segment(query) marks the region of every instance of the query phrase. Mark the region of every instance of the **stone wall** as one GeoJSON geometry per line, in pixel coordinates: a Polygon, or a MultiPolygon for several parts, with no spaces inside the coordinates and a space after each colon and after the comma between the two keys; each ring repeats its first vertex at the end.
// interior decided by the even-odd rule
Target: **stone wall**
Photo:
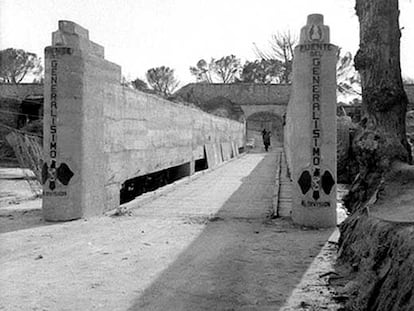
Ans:
{"type": "Polygon", "coordinates": [[[236,149],[244,145],[245,124],[205,113],[198,109],[171,102],[152,95],[129,89],[121,86],[121,68],[117,65],[105,60],[103,47],[89,40],[89,34],[87,30],[70,21],[59,21],[59,31],[53,33],[53,46],[46,48],[45,85],[44,148],[45,153],[43,210],[45,218],[49,220],[66,220],[97,215],[119,206],[120,187],[125,180],[172,167],[185,164],[187,175],[194,173],[194,162],[206,155],[210,168],[232,155],[237,154],[236,149]]]}
{"type": "Polygon", "coordinates": [[[246,83],[220,84],[200,83],[191,83],[178,90],[174,95],[189,101],[203,103],[216,98],[226,98],[236,105],[241,107],[245,115],[246,120],[253,113],[265,111],[271,112],[281,116],[285,113],[287,104],[289,100],[290,90],[290,85],[286,84],[268,84],[246,83]]]}
{"type": "Polygon", "coordinates": [[[235,103],[242,105],[257,104],[264,104],[287,105],[289,100],[290,88],[290,84],[269,84],[247,83],[233,83],[229,84],[217,83],[190,83],[176,92],[177,95],[184,94],[189,94],[204,101],[219,96],[224,97],[235,103]]]}

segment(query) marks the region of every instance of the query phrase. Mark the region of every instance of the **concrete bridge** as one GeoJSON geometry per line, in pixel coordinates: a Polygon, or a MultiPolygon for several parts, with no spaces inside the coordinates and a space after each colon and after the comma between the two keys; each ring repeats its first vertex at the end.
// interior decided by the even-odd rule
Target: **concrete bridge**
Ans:
{"type": "MultiPolygon", "coordinates": [[[[272,148],[283,147],[284,135],[284,117],[289,97],[289,85],[270,85],[244,84],[219,85],[189,84],[178,92],[175,97],[193,102],[199,101],[214,109],[222,109],[214,105],[223,98],[230,102],[228,114],[221,117],[187,105],[166,100],[160,97],[121,86],[121,67],[104,59],[104,47],[89,40],[89,31],[70,21],[60,21],[58,30],[52,34],[52,46],[45,48],[44,121],[44,162],[42,170],[44,219],[51,221],[63,221],[100,215],[111,210],[118,210],[120,205],[140,194],[206,169],[213,169],[222,163],[238,157],[246,148],[246,140],[254,139],[258,150],[262,148],[261,130],[272,130],[272,148]]],[[[274,161],[283,164],[287,162],[284,156],[277,154],[274,161]]],[[[277,199],[273,204],[272,214],[279,215],[277,199]]],[[[286,204],[281,216],[289,216],[290,211],[286,204]]],[[[279,190],[275,190],[276,197],[279,190]]]]}
{"type": "MultiPolygon", "coordinates": [[[[336,47],[329,43],[329,32],[320,14],[313,14],[302,31],[300,45],[295,49],[294,80],[300,87],[295,89],[286,112],[286,127],[280,121],[286,104],[248,99],[251,94],[270,91],[261,86],[211,86],[213,97],[205,100],[209,104],[225,99],[231,102],[233,108],[221,113],[238,111],[241,122],[211,115],[197,109],[124,88],[120,84],[120,67],[103,59],[104,48],[89,40],[87,30],[71,22],[62,21],[53,36],[53,46],[46,48],[44,165],[43,172],[43,203],[38,199],[17,207],[12,204],[0,205],[0,283],[5,289],[0,294],[0,310],[281,310],[312,309],[339,310],[328,287],[336,250],[328,241],[335,243],[336,206],[335,163],[335,75],[336,47]],[[149,179],[168,176],[181,179],[119,206],[121,185],[143,182],[145,175],[149,179]],[[269,153],[258,148],[249,153],[242,153],[247,137],[263,127],[284,133],[283,145],[273,145],[269,153]],[[295,225],[288,218],[275,216],[289,216],[296,205],[307,211],[293,221],[299,224],[321,225],[319,230],[295,225]],[[325,217],[328,208],[331,217],[328,222],[318,221],[325,217]],[[236,99],[226,94],[226,89],[239,94],[236,99]],[[76,220],[69,222],[51,223],[44,219],[53,221],[76,220]],[[106,213],[107,217],[90,217],[106,213]]],[[[13,182],[8,188],[18,188],[13,182]]],[[[0,182],[4,171],[0,170],[0,182]]]]}
{"type": "MultiPolygon", "coordinates": [[[[221,112],[225,118],[155,96],[121,86],[121,67],[105,59],[103,47],[89,39],[89,31],[70,21],[59,21],[59,28],[52,36],[52,46],[45,48],[44,121],[44,161],[42,171],[44,218],[53,221],[70,220],[98,215],[110,210],[118,209],[121,201],[121,191],[127,187],[136,188],[150,180],[158,179],[161,185],[192,174],[206,168],[213,169],[223,162],[237,157],[245,149],[246,139],[253,139],[260,143],[262,129],[273,131],[273,147],[285,147],[287,165],[293,173],[292,178],[301,188],[295,187],[295,205],[305,207],[317,200],[319,215],[314,217],[312,224],[320,223],[326,208],[332,217],[329,226],[336,224],[335,212],[336,198],[336,111],[335,60],[331,55],[336,47],[329,43],[329,28],[324,26],[322,15],[313,15],[302,32],[318,27],[318,33],[326,33],[323,43],[316,44],[305,34],[301,34],[301,43],[295,52],[301,61],[294,68],[293,72],[300,86],[292,91],[291,105],[287,105],[289,97],[289,85],[273,86],[249,84],[214,85],[191,84],[178,91],[175,98],[201,103],[201,107],[212,112],[224,108],[221,112]],[[222,99],[229,101],[230,105],[216,105],[222,99]],[[322,49],[316,53],[306,53],[310,49],[322,49]],[[312,112],[307,103],[313,97],[312,112]],[[311,95],[308,80],[313,82],[311,95]],[[284,128],[284,113],[288,122],[284,128]],[[321,68],[321,62],[329,65],[321,68]],[[313,75],[305,79],[312,71],[313,75]],[[308,163],[310,156],[313,163],[308,163]]],[[[153,187],[150,183],[142,192],[153,187]]],[[[278,214],[276,206],[273,214],[278,214]]]]}
{"type": "Polygon", "coordinates": [[[245,145],[245,123],[212,115],[187,105],[166,100],[160,97],[127,88],[121,85],[121,67],[104,59],[104,47],[89,40],[89,31],[70,21],[60,21],[58,31],[54,32],[52,38],[52,46],[45,49],[44,120],[44,162],[42,172],[44,188],[43,210],[45,219],[55,221],[68,220],[100,215],[106,211],[119,208],[121,190],[127,181],[131,181],[130,186],[141,181],[141,177],[148,176],[147,180],[159,177],[159,173],[165,173],[161,178],[174,179],[191,175],[205,167],[212,168],[239,155],[245,145]]]}
{"type": "MultiPolygon", "coordinates": [[[[42,212],[45,220],[59,221],[89,218],[89,222],[75,221],[47,226],[44,220],[30,225],[26,230],[6,229],[1,237],[1,265],[6,267],[0,281],[11,289],[2,294],[0,308],[19,310],[31,308],[60,310],[68,306],[73,310],[98,308],[104,310],[288,310],[302,304],[311,279],[316,288],[307,305],[333,310],[334,303],[325,298],[329,293],[320,275],[331,268],[320,264],[327,249],[327,240],[335,230],[336,218],[328,223],[317,222],[327,228],[310,232],[301,229],[286,218],[273,216],[289,216],[293,207],[291,180],[298,177],[289,175],[282,137],[290,135],[282,129],[286,103],[272,103],[271,89],[255,86],[239,86],[242,121],[214,116],[203,111],[122,87],[120,67],[104,59],[104,48],[89,40],[88,30],[68,21],[61,21],[57,32],[53,34],[52,46],[46,48],[45,80],[43,193],[42,212]],[[144,176],[156,178],[160,171],[181,180],[128,202],[120,207],[121,185],[133,180],[139,183],[144,176]],[[260,148],[248,154],[243,153],[247,135],[252,135],[264,127],[273,131],[280,145],[273,144],[269,153],[260,148]],[[262,93],[268,100],[255,101],[247,96],[253,92],[262,93]],[[128,217],[93,217],[104,213],[128,217]],[[38,252],[34,261],[26,259],[38,252]],[[17,291],[16,280],[22,283],[17,291]],[[37,291],[30,290],[35,283],[37,291]]],[[[299,199],[306,199],[302,205],[311,211],[308,197],[318,191],[324,196],[335,196],[337,191],[319,191],[320,180],[309,174],[295,183],[295,189],[308,188],[299,199]]],[[[311,151],[306,140],[310,137],[308,128],[301,124],[294,129],[303,142],[289,141],[297,153],[305,156],[311,151]]],[[[323,202],[316,217],[323,220],[324,207],[336,210],[336,201],[323,202]]],[[[298,169],[297,156],[293,154],[291,159],[298,169]]],[[[335,134],[334,122],[327,129],[335,134]]],[[[312,121],[303,117],[303,123],[312,121]]]]}

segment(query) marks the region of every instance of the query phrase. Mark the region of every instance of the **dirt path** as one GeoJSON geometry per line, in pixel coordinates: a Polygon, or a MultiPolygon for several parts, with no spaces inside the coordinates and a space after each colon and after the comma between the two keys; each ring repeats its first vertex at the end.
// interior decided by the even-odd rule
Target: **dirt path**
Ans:
{"type": "Polygon", "coordinates": [[[324,278],[317,277],[331,268],[333,249],[326,243],[333,230],[303,230],[282,219],[270,220],[266,218],[271,207],[275,152],[267,154],[250,154],[207,173],[190,182],[182,183],[172,190],[146,203],[137,205],[128,215],[119,217],[106,217],[55,224],[46,226],[39,222],[29,228],[6,225],[14,221],[2,218],[3,232],[0,236],[0,288],[0,310],[260,310],[336,310],[329,297],[324,278]]]}

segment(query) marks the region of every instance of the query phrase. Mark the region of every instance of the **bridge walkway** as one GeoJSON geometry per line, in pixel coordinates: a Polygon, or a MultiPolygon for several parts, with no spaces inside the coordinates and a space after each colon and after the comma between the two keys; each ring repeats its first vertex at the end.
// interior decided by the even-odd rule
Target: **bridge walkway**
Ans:
{"type": "MultiPolygon", "coordinates": [[[[171,187],[151,199],[131,202],[134,206],[125,215],[118,217],[108,217],[39,226],[0,234],[0,265],[2,269],[0,284],[9,290],[1,292],[0,307],[10,310],[44,309],[49,310],[181,310],[273,310],[290,310],[290,306],[301,303],[292,299],[309,267],[318,255],[331,234],[333,230],[302,230],[286,219],[271,219],[277,160],[280,155],[282,148],[274,148],[269,153],[259,152],[246,154],[219,167],[171,187]]],[[[317,301],[319,294],[312,297],[306,302],[318,308],[326,302],[317,301]]],[[[322,279],[317,277],[314,284],[319,292],[324,290],[322,279]]],[[[310,291],[308,284],[304,291],[310,291]]]]}

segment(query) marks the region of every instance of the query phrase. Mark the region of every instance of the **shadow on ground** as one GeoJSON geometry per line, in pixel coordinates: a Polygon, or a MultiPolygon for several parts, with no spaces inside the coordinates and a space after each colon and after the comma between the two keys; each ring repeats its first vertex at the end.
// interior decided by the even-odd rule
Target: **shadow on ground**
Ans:
{"type": "Polygon", "coordinates": [[[192,221],[204,221],[207,225],[202,232],[158,278],[136,299],[128,310],[258,310],[263,311],[280,309],[300,281],[303,275],[334,230],[308,230],[294,226],[290,221],[281,219],[272,220],[268,218],[273,190],[272,176],[268,171],[274,160],[274,152],[265,156],[248,177],[244,178],[240,187],[226,202],[216,215],[208,217],[183,220],[183,225],[192,221]]]}
{"type": "Polygon", "coordinates": [[[17,201],[9,206],[0,207],[0,234],[3,233],[45,226],[53,225],[55,223],[45,221],[43,218],[41,206],[41,199],[32,200],[21,202],[17,201]],[[21,203],[22,207],[19,206],[21,203]]]}

